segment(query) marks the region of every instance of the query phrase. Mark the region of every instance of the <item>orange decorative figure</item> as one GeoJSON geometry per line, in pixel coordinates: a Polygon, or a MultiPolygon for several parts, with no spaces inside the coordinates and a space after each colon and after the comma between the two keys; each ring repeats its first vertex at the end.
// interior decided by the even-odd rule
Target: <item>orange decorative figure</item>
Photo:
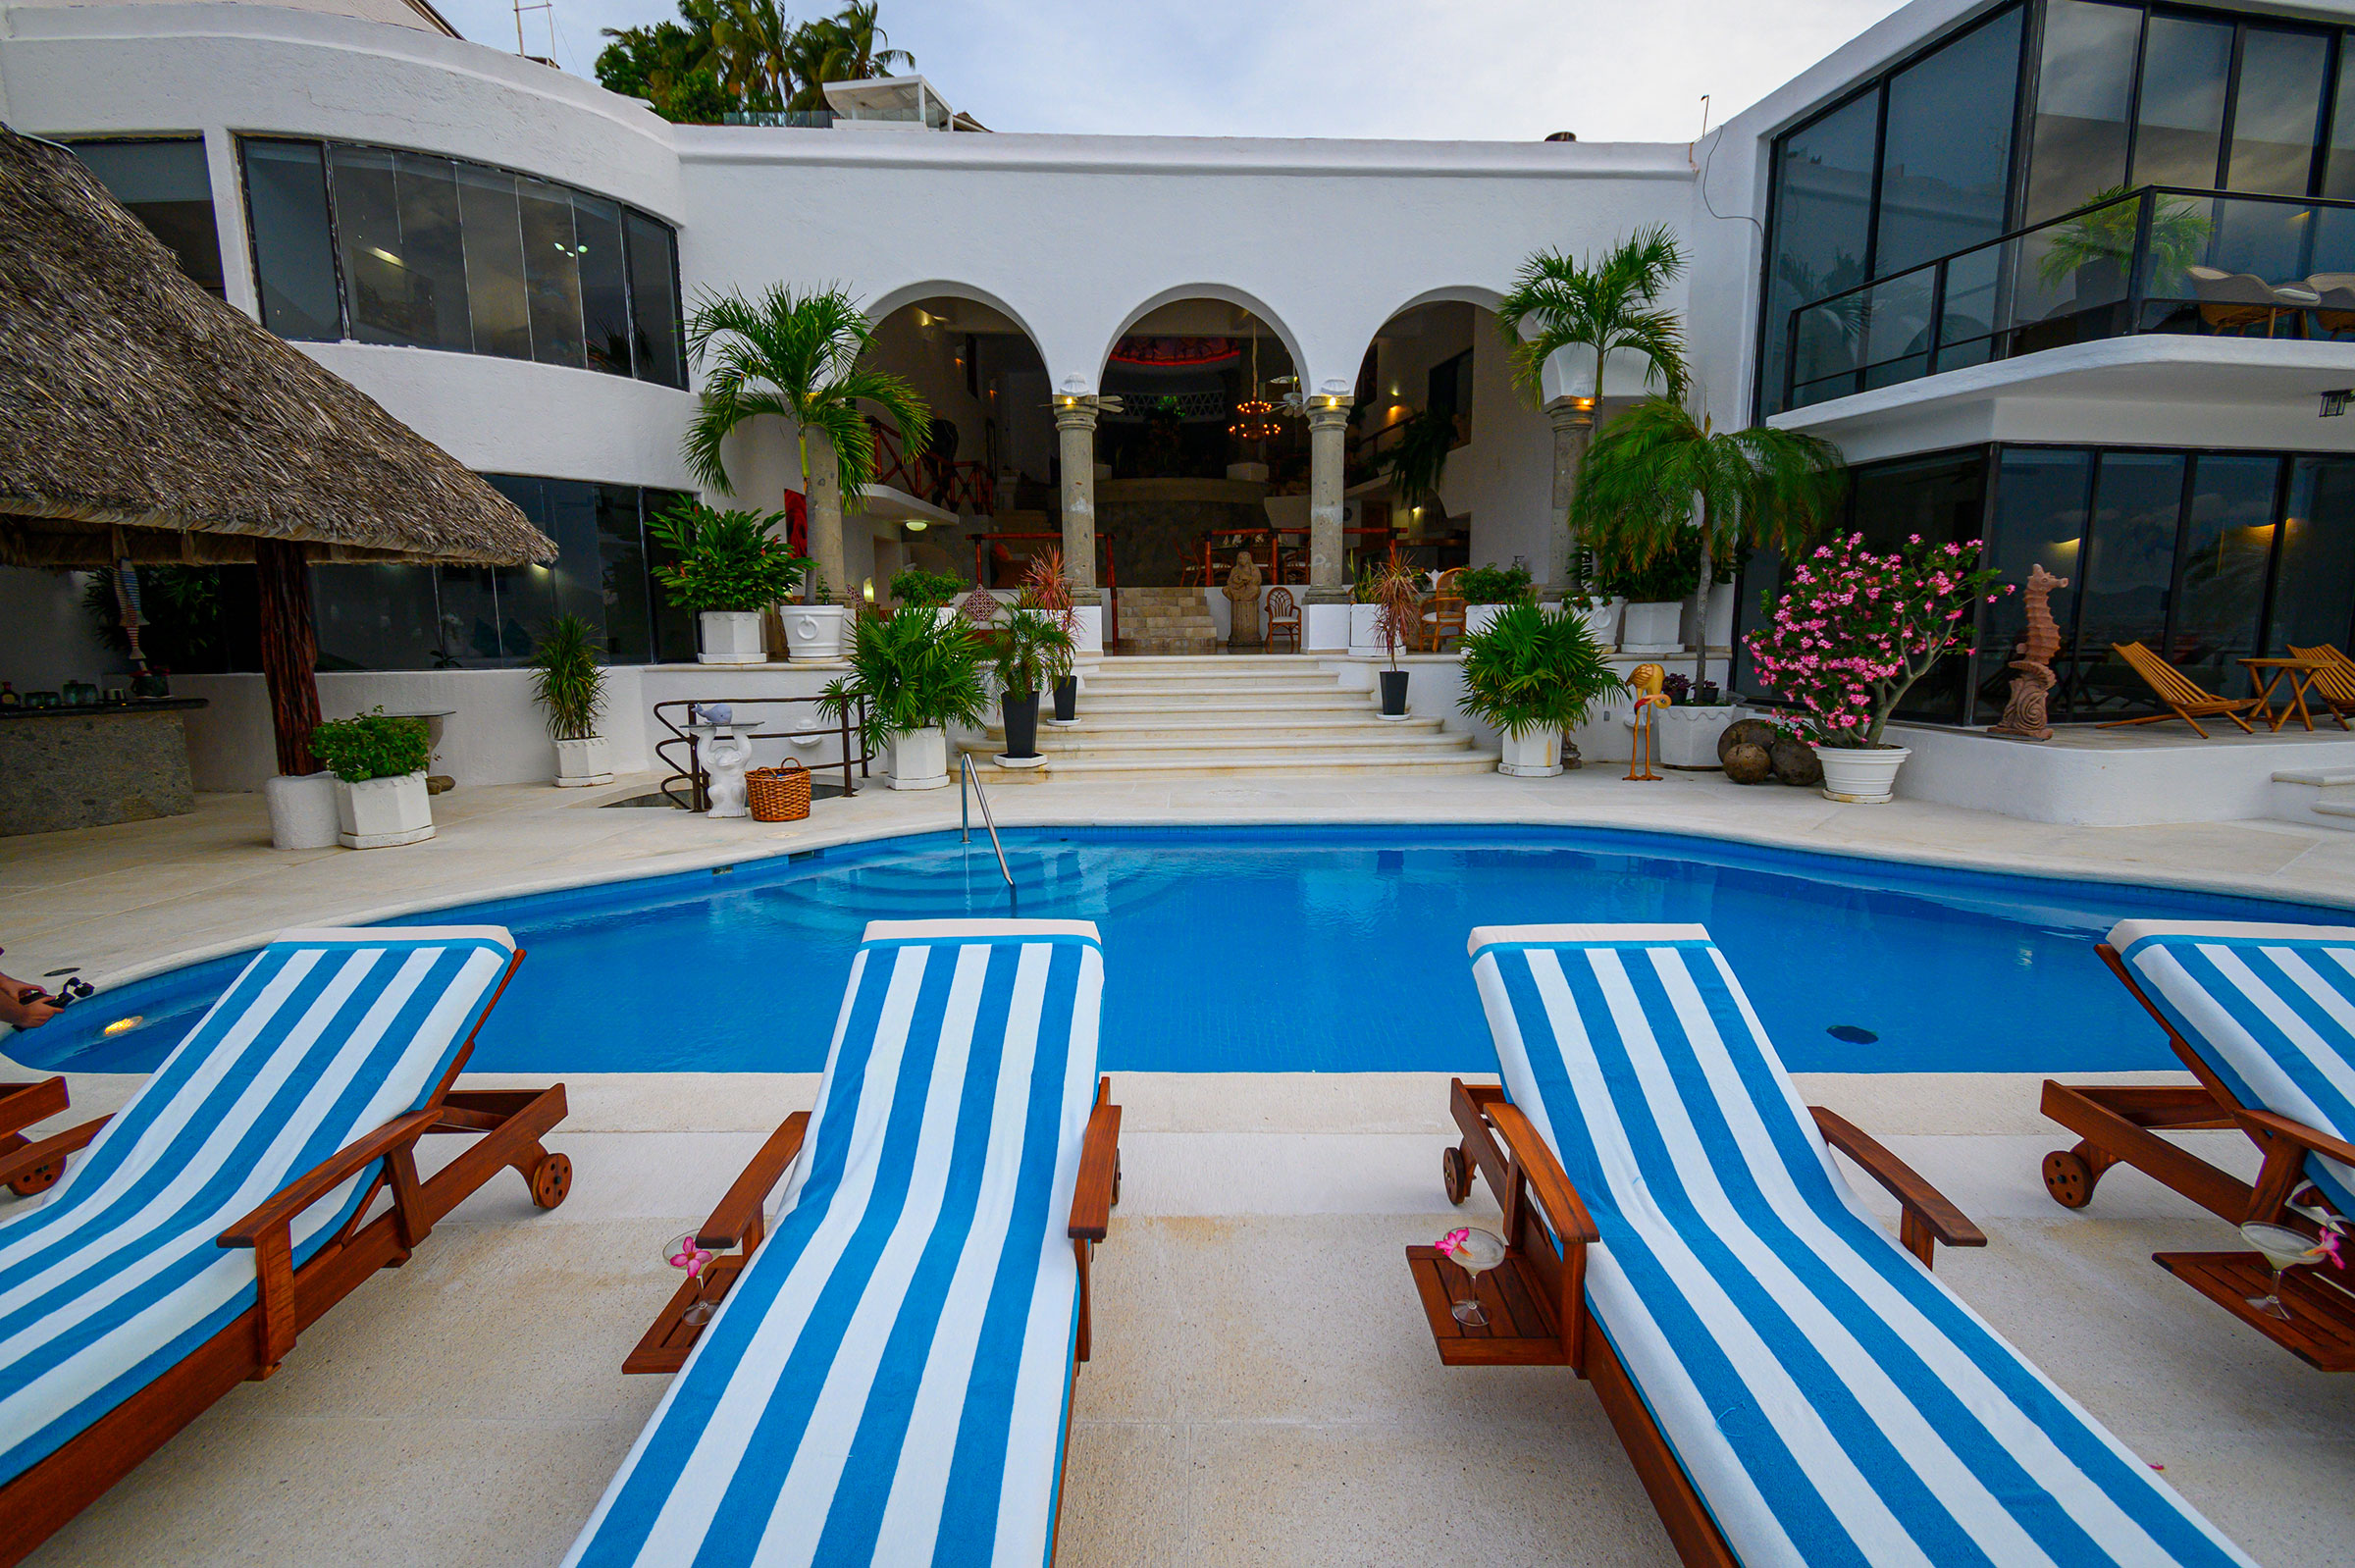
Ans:
{"type": "Polygon", "coordinates": [[[1638,695],[1634,706],[1631,764],[1627,779],[1631,781],[1661,781],[1663,776],[1651,769],[1656,741],[1653,708],[1669,706],[1672,701],[1663,693],[1665,670],[1655,662],[1636,666],[1627,680],[1638,695]]]}

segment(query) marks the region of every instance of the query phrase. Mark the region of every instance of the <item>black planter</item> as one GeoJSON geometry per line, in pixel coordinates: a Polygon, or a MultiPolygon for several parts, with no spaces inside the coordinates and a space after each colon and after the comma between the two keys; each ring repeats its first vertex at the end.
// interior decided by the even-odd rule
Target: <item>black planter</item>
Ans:
{"type": "Polygon", "coordinates": [[[1029,758],[1037,756],[1036,738],[1038,696],[1034,691],[1019,698],[1010,693],[1004,695],[1001,701],[1006,746],[1004,755],[1013,758],[1029,758]]]}
{"type": "Polygon", "coordinates": [[[1077,686],[1075,675],[1059,680],[1054,689],[1054,717],[1060,722],[1070,722],[1075,719],[1075,708],[1077,686]]]}
{"type": "Polygon", "coordinates": [[[1379,672],[1381,696],[1381,713],[1387,717],[1401,717],[1407,713],[1406,698],[1410,672],[1402,670],[1385,670],[1379,672]]]}

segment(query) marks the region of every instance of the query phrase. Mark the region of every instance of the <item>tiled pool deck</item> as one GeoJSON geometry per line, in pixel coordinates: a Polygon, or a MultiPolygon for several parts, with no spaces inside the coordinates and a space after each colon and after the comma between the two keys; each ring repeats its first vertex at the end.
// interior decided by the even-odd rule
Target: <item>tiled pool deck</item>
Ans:
{"type": "MultiPolygon", "coordinates": [[[[1064,1564],[1664,1563],[1671,1553],[1596,1399],[1565,1371],[1439,1367],[1399,1253],[1443,1228],[1444,1078],[1409,1074],[1209,1076],[1123,1074],[1125,1201],[1098,1260],[1096,1357],[1079,1376],[1059,1560],[1064,1564]]],[[[574,1196],[543,1217],[504,1179],[456,1212],[408,1267],[377,1278],[305,1336],[278,1378],[237,1389],[38,1553],[36,1564],[554,1563],[661,1392],[662,1378],[623,1379],[617,1365],[674,1282],[657,1244],[700,1219],[771,1125],[811,1099],[811,1076],[573,1075],[571,1119],[550,1141],[576,1160],[574,1196]]],[[[1803,1078],[1802,1090],[1889,1141],[1989,1231],[1987,1250],[1940,1254],[1941,1276],[2264,1564],[2339,1564],[2355,1532],[2355,1423],[2343,1384],[2263,1344],[2148,1262],[2153,1249],[2230,1246],[2230,1230],[2128,1169],[2111,1174],[2091,1211],[2066,1214],[2044,1196],[2036,1161],[2065,1137],[2039,1122],[2033,1076],[1913,1074],[1803,1078]]],[[[12,974],[79,963],[99,978],[253,941],[288,924],[350,920],[494,893],[717,863],[841,839],[956,825],[957,795],[870,792],[786,828],[596,807],[644,781],[579,794],[533,787],[465,789],[436,801],[440,838],[393,852],[282,855],[268,849],[259,797],[207,797],[194,817],[0,843],[0,931],[12,974]]],[[[2355,835],[2271,824],[2068,829],[1919,805],[1839,807],[1811,794],[1693,776],[1637,786],[1596,769],[1562,778],[1034,786],[995,795],[1001,822],[1501,820],[1666,826],[1808,847],[2355,902],[2355,835]]],[[[77,1080],[77,1111],[118,1104],[132,1080],[77,1080]]],[[[2192,1134],[2232,1159],[2239,1139],[2192,1134]]]]}

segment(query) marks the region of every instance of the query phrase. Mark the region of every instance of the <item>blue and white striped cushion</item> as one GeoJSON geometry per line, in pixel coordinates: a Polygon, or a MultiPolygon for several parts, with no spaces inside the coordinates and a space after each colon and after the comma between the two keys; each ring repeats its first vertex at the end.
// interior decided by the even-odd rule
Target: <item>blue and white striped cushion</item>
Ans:
{"type": "MultiPolygon", "coordinates": [[[[218,1246],[217,1237],[295,1177],[393,1118],[426,1104],[494,996],[513,953],[513,938],[498,926],[291,930],[259,953],[197,1025],[45,1196],[7,1211],[0,1228],[0,1483],[15,1478],[100,1418],[256,1302],[255,1251],[218,1246]]],[[[291,1229],[297,1267],[315,1253],[350,1216],[376,1172],[367,1169],[305,1211],[291,1229]]]]}
{"type": "MultiPolygon", "coordinates": [[[[2145,993],[2244,1106],[2275,1113],[2355,1143],[2355,928],[2238,922],[2195,923],[2128,920],[2113,929],[2108,940],[2137,976],[2145,993]]],[[[2307,1161],[2307,1172],[2343,1213],[2355,1213],[2355,1169],[2317,1156],[2307,1161]]]]}
{"type": "Polygon", "coordinates": [[[1593,1310],[1728,1541],[1744,1564],[2008,1565],[2246,1564],[2237,1550],[1895,1242],[1858,1202],[1838,1173],[1725,960],[1701,925],[1484,927],[1471,935],[1474,968],[1510,1096],[1552,1146],[1593,1214],[1602,1244],[1590,1250],[1586,1286],[1593,1310]]]}
{"type": "Polygon", "coordinates": [[[566,1564],[1040,1564],[1051,1547],[1076,1313],[1076,1264],[1066,1227],[1095,1087],[1102,959],[1092,922],[976,920],[871,923],[855,958],[823,1082],[776,1225],[715,1315],[566,1559],[566,1564]]]}

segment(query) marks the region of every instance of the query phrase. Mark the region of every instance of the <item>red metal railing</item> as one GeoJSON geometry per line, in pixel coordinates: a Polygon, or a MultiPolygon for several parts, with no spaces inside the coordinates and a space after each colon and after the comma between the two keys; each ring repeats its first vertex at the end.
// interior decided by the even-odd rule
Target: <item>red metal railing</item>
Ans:
{"type": "MultiPolygon", "coordinates": [[[[994,565],[990,558],[990,547],[1001,542],[1050,542],[1059,547],[1063,543],[1061,532],[983,532],[969,535],[975,550],[974,567],[976,585],[996,588],[994,565]]],[[[1119,638],[1117,573],[1113,534],[1099,530],[1096,536],[1099,557],[1098,587],[1106,592],[1105,645],[1108,649],[1118,644],[1119,638]]]]}
{"type": "MultiPolygon", "coordinates": [[[[1217,586],[1225,580],[1215,556],[1220,541],[1230,542],[1223,548],[1232,550],[1239,541],[1249,541],[1254,560],[1261,559],[1261,545],[1265,546],[1266,557],[1264,567],[1270,585],[1300,586],[1307,582],[1306,564],[1310,551],[1310,528],[1269,525],[1263,527],[1208,530],[1200,537],[1200,581],[1203,586],[1217,586]],[[1284,546],[1286,536],[1298,536],[1302,543],[1295,549],[1284,546]],[[1296,575],[1288,578],[1283,574],[1288,563],[1296,575]]],[[[1349,528],[1342,530],[1345,553],[1350,540],[1388,542],[1391,536],[1387,528],[1349,528]]]]}
{"type": "Polygon", "coordinates": [[[912,457],[906,453],[896,430],[870,417],[866,420],[875,442],[875,480],[954,512],[962,501],[969,503],[977,514],[994,514],[994,481],[984,461],[945,461],[932,451],[912,457]]]}

